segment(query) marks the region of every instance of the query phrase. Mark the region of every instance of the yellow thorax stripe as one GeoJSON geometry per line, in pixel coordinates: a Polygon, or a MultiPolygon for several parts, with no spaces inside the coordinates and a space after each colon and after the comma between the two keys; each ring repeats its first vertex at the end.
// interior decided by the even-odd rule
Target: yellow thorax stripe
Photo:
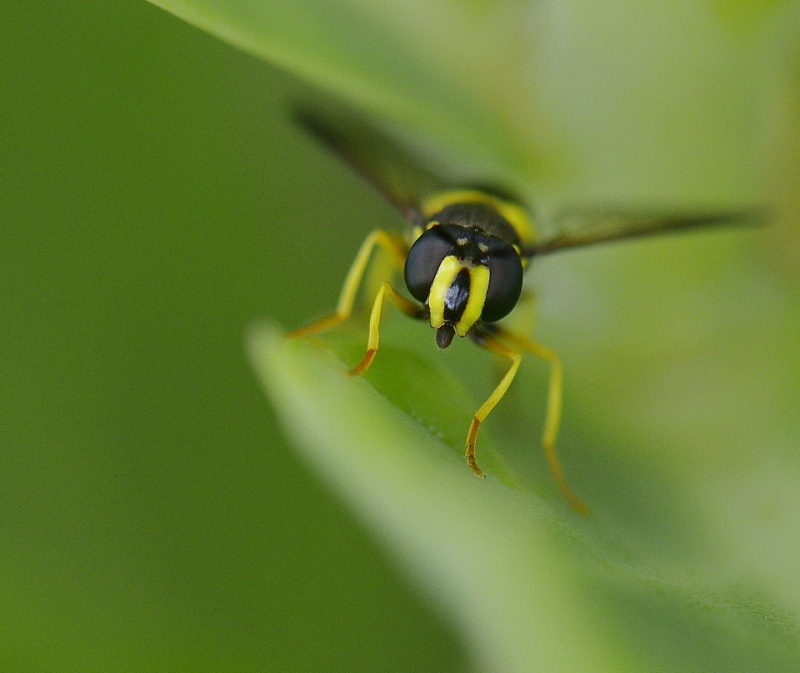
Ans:
{"type": "Polygon", "coordinates": [[[460,261],[454,256],[447,256],[441,263],[432,283],[428,299],[428,304],[430,312],[430,326],[436,330],[444,324],[445,299],[450,288],[461,271],[466,269],[470,277],[469,290],[466,307],[455,326],[456,332],[459,336],[464,337],[480,318],[485,303],[489,282],[489,268],[482,265],[473,266],[467,265],[460,261]]]}
{"type": "Polygon", "coordinates": [[[536,240],[537,236],[533,222],[527,210],[513,201],[508,201],[479,190],[451,190],[437,193],[424,200],[421,206],[422,213],[428,219],[448,206],[457,203],[479,203],[492,207],[510,223],[522,243],[528,243],[536,240]]]}

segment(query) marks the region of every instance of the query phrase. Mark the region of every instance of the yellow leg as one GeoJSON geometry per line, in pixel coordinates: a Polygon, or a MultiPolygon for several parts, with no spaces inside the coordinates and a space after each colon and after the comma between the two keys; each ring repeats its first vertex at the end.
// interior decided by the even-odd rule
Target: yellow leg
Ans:
{"type": "Polygon", "coordinates": [[[466,444],[466,459],[471,469],[478,477],[483,478],[484,474],[477,464],[475,454],[475,449],[477,434],[481,424],[505,394],[515,377],[521,362],[521,354],[506,347],[499,342],[486,335],[480,335],[479,345],[511,359],[512,363],[500,382],[488,398],[475,413],[468,432],[466,444]]]}
{"type": "MultiPolygon", "coordinates": [[[[400,270],[404,265],[406,251],[401,239],[397,236],[382,230],[375,230],[363,242],[345,280],[336,309],[334,313],[316,322],[287,334],[287,338],[295,338],[307,336],[334,326],[349,318],[352,312],[356,297],[373,251],[378,247],[388,254],[393,264],[400,270]]],[[[389,282],[383,282],[376,296],[371,310],[367,351],[361,361],[347,372],[353,376],[360,375],[370,366],[378,350],[380,323],[384,299],[388,297],[400,310],[412,317],[421,317],[421,308],[397,292],[389,282]]]]}
{"type": "Polygon", "coordinates": [[[511,359],[512,363],[505,375],[493,392],[475,414],[467,436],[467,461],[475,474],[482,477],[483,473],[475,462],[475,443],[479,426],[505,394],[518,371],[522,355],[519,350],[527,351],[550,363],[551,370],[546,413],[542,439],[542,445],[552,473],[563,495],[576,510],[583,514],[588,514],[588,507],[574,494],[566,479],[555,449],[555,445],[560,424],[562,405],[562,368],[560,358],[555,351],[533,341],[498,328],[495,333],[499,338],[511,343],[517,350],[510,348],[486,332],[482,332],[476,336],[477,343],[488,350],[511,359]]]}
{"type": "Polygon", "coordinates": [[[419,317],[420,313],[419,306],[402,296],[393,288],[389,282],[383,282],[377,294],[371,310],[367,351],[361,361],[347,372],[352,376],[360,375],[370,366],[378,350],[379,342],[380,323],[384,298],[388,297],[399,309],[411,317],[419,317]]]}
{"type": "Polygon", "coordinates": [[[298,338],[310,335],[337,325],[350,317],[361,284],[370,259],[374,250],[379,248],[388,253],[392,261],[399,270],[403,268],[405,257],[405,248],[399,237],[383,230],[374,230],[363,242],[347,275],[334,313],[316,322],[288,333],[285,338],[298,338]]]}

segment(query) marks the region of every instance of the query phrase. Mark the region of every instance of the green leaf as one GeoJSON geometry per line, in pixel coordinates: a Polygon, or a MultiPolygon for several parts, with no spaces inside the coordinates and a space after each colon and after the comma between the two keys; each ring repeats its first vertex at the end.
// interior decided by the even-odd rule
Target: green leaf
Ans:
{"type": "MultiPolygon", "coordinates": [[[[570,510],[551,486],[546,498],[534,493],[530,478],[511,486],[490,476],[484,482],[475,478],[464,464],[460,445],[444,440],[429,419],[416,420],[386,399],[369,381],[343,376],[343,365],[331,356],[294,341],[285,341],[273,327],[263,324],[252,331],[249,342],[253,361],[291,436],[311,466],[346,499],[394,553],[403,570],[417,578],[444,612],[456,615],[481,670],[512,671],[638,671],[642,670],[707,671],[794,671],[799,661],[794,619],[752,596],[751,588],[723,588],[680,565],[674,547],[688,543],[673,538],[671,551],[649,549],[645,540],[621,540],[619,523],[601,508],[587,519],[570,510]]],[[[462,400],[455,385],[434,368],[420,367],[418,355],[395,347],[382,358],[417,378],[415,391],[429,391],[416,401],[421,407],[442,397],[456,406],[462,400]]],[[[635,505],[650,509],[660,526],[665,514],[649,499],[635,505]]]]}
{"type": "MultiPolygon", "coordinates": [[[[512,163],[526,161],[525,149],[518,146],[519,133],[511,135],[506,123],[498,124],[499,111],[493,103],[488,108],[466,82],[452,76],[451,63],[460,63],[459,68],[472,68],[472,80],[489,77],[488,67],[495,62],[496,45],[479,45],[476,41],[485,12],[477,5],[426,6],[311,0],[306,2],[193,0],[155,0],[154,3],[239,47],[277,65],[311,83],[374,112],[411,124],[417,132],[432,132],[475,152],[485,151],[487,144],[494,151],[483,159],[489,161],[501,149],[512,163]],[[439,31],[443,25],[453,25],[462,34],[454,44],[440,43],[439,31]],[[470,49],[460,47],[461,40],[473,41],[470,49]]],[[[501,58],[496,67],[508,66],[501,58]]],[[[500,17],[504,23],[513,17],[500,17]]]]}
{"type": "Polygon", "coordinates": [[[537,198],[563,192],[565,180],[581,179],[583,193],[593,199],[637,198],[741,200],[747,204],[752,194],[752,130],[763,113],[767,82],[762,77],[773,68],[776,17],[790,3],[768,2],[743,13],[736,2],[717,2],[713,8],[679,3],[652,13],[634,3],[618,1],[586,8],[582,3],[538,3],[525,0],[464,0],[448,2],[341,0],[151,0],[185,20],[293,74],[303,81],[401,127],[419,149],[455,160],[467,176],[512,183],[520,193],[537,198]]]}
{"type": "MultiPolygon", "coordinates": [[[[539,661],[547,670],[556,670],[565,657],[584,666],[592,661],[614,661],[614,657],[601,633],[587,640],[582,636],[574,646],[545,636],[551,627],[569,633],[591,633],[590,623],[576,621],[572,606],[579,602],[565,574],[559,524],[548,510],[494,483],[478,481],[448,445],[386,400],[365,380],[346,378],[339,363],[296,342],[284,342],[275,330],[264,325],[251,333],[251,352],[260,374],[290,431],[311,464],[350,501],[383,540],[393,548],[400,563],[423,580],[432,593],[447,602],[468,633],[467,642],[490,670],[527,671],[531,661],[539,661]]],[[[396,352],[401,364],[424,374],[412,357],[396,352]]],[[[430,372],[422,383],[432,383],[430,372]]]]}

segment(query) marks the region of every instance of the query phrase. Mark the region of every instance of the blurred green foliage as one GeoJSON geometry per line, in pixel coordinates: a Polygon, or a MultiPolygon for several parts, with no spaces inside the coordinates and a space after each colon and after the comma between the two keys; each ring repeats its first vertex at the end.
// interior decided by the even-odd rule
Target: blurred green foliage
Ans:
{"type": "MultiPolygon", "coordinates": [[[[327,461],[355,461],[347,454],[304,453],[390,545],[394,564],[429,590],[423,603],[339,505],[297,462],[244,359],[244,331],[260,315],[294,327],[330,308],[356,246],[369,228],[400,222],[394,213],[288,123],[296,82],[145,3],[34,3],[2,9],[0,208],[0,313],[4,317],[0,439],[0,671],[51,670],[450,670],[468,667],[463,646],[489,657],[455,629],[481,633],[481,605],[467,583],[430,579],[466,560],[449,552],[482,541],[455,535],[450,545],[430,545],[435,517],[417,531],[388,514],[412,491],[389,479],[384,490],[347,469],[333,479],[327,461]]],[[[530,600],[514,626],[578,657],[600,651],[616,670],[779,671],[796,669],[800,506],[798,447],[800,284],[797,228],[800,86],[790,3],[682,3],[663,16],[620,1],[592,10],[573,3],[479,3],[254,3],[178,0],[161,3],[210,31],[435,143],[437,157],[463,157],[467,169],[506,178],[533,198],[620,202],[778,203],[784,216],[769,229],[654,241],[541,260],[531,278],[541,298],[538,336],[561,351],[568,375],[562,454],[574,486],[593,506],[593,518],[578,521],[559,500],[540,457],[528,449],[541,421],[542,371],[530,366],[517,387],[531,392],[508,400],[483,438],[496,457],[529,469],[524,503],[473,480],[449,504],[450,512],[491,501],[479,522],[486,530],[519,532],[520,510],[534,512],[540,547],[510,532],[480,562],[511,549],[486,586],[538,560],[566,590],[530,600]],[[498,71],[532,87],[494,87],[498,71]]],[[[459,405],[437,410],[438,391],[424,389],[412,400],[391,388],[404,363],[429,356],[432,335],[407,329],[395,320],[369,381],[420,424],[381,425],[394,437],[431,428],[460,443],[459,405]]],[[[319,385],[336,385],[333,403],[347,405],[351,389],[371,418],[385,408],[366,382],[347,382],[320,369],[319,385]]],[[[479,398],[490,367],[484,358],[473,377],[447,379],[448,392],[479,398]]],[[[472,477],[456,458],[422,496],[472,477]]],[[[278,385],[313,393],[316,377],[283,377],[278,385]]],[[[348,414],[335,441],[373,427],[348,414]]],[[[466,347],[450,360],[451,376],[476,361],[466,347]]],[[[308,356],[289,350],[285,361],[300,368],[308,356]]],[[[502,643],[502,624],[486,638],[502,643]]]]}
{"type": "Polygon", "coordinates": [[[0,12],[3,57],[0,61],[0,313],[3,317],[0,400],[0,670],[11,673],[29,671],[254,671],[453,670],[461,657],[452,635],[389,568],[384,556],[294,458],[249,367],[242,344],[251,321],[266,314],[296,325],[330,301],[330,280],[345,270],[362,229],[342,230],[331,223],[367,218],[373,209],[340,196],[348,180],[330,168],[314,179],[318,158],[286,119],[285,80],[257,62],[144,2],[35,2],[6,4],[0,12]],[[312,261],[293,281],[289,270],[312,261]]]}

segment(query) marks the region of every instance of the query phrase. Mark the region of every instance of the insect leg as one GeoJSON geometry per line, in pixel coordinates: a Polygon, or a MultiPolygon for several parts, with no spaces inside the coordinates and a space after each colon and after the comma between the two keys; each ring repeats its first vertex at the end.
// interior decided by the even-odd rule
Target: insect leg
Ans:
{"type": "Polygon", "coordinates": [[[370,366],[377,352],[379,344],[379,334],[383,303],[386,297],[408,316],[415,318],[422,318],[422,309],[416,304],[399,294],[387,280],[381,286],[374,301],[370,317],[368,343],[366,352],[361,361],[347,372],[352,376],[360,375],[370,366]]]}
{"type": "MultiPolygon", "coordinates": [[[[513,359],[513,356],[521,357],[519,351],[510,348],[497,339],[501,339],[517,349],[531,353],[549,363],[551,369],[544,426],[542,437],[542,445],[551,471],[563,495],[573,508],[583,514],[588,514],[588,508],[572,490],[567,481],[556,452],[555,445],[560,425],[563,393],[562,388],[562,364],[557,352],[529,339],[507,331],[500,327],[494,326],[490,329],[494,336],[487,334],[485,328],[477,335],[478,343],[489,350],[513,359]]],[[[512,371],[514,375],[519,365],[517,361],[512,367],[484,405],[484,407],[502,390],[499,396],[484,414],[484,418],[504,394],[511,380],[502,388],[504,381],[512,371]]]]}
{"type": "Polygon", "coordinates": [[[475,449],[477,434],[481,424],[505,394],[516,375],[520,365],[522,356],[520,352],[513,350],[494,338],[487,332],[483,330],[475,330],[470,334],[475,342],[483,348],[508,358],[511,360],[511,365],[499,383],[487,399],[475,413],[468,432],[466,443],[466,457],[468,464],[476,476],[483,478],[484,474],[477,464],[475,454],[475,449]]]}
{"type": "Polygon", "coordinates": [[[379,248],[386,252],[394,265],[402,269],[405,257],[405,249],[399,238],[383,230],[374,230],[363,242],[348,272],[334,313],[311,324],[288,333],[286,338],[298,338],[310,335],[337,325],[350,317],[361,284],[369,261],[375,248],[379,248]]]}

